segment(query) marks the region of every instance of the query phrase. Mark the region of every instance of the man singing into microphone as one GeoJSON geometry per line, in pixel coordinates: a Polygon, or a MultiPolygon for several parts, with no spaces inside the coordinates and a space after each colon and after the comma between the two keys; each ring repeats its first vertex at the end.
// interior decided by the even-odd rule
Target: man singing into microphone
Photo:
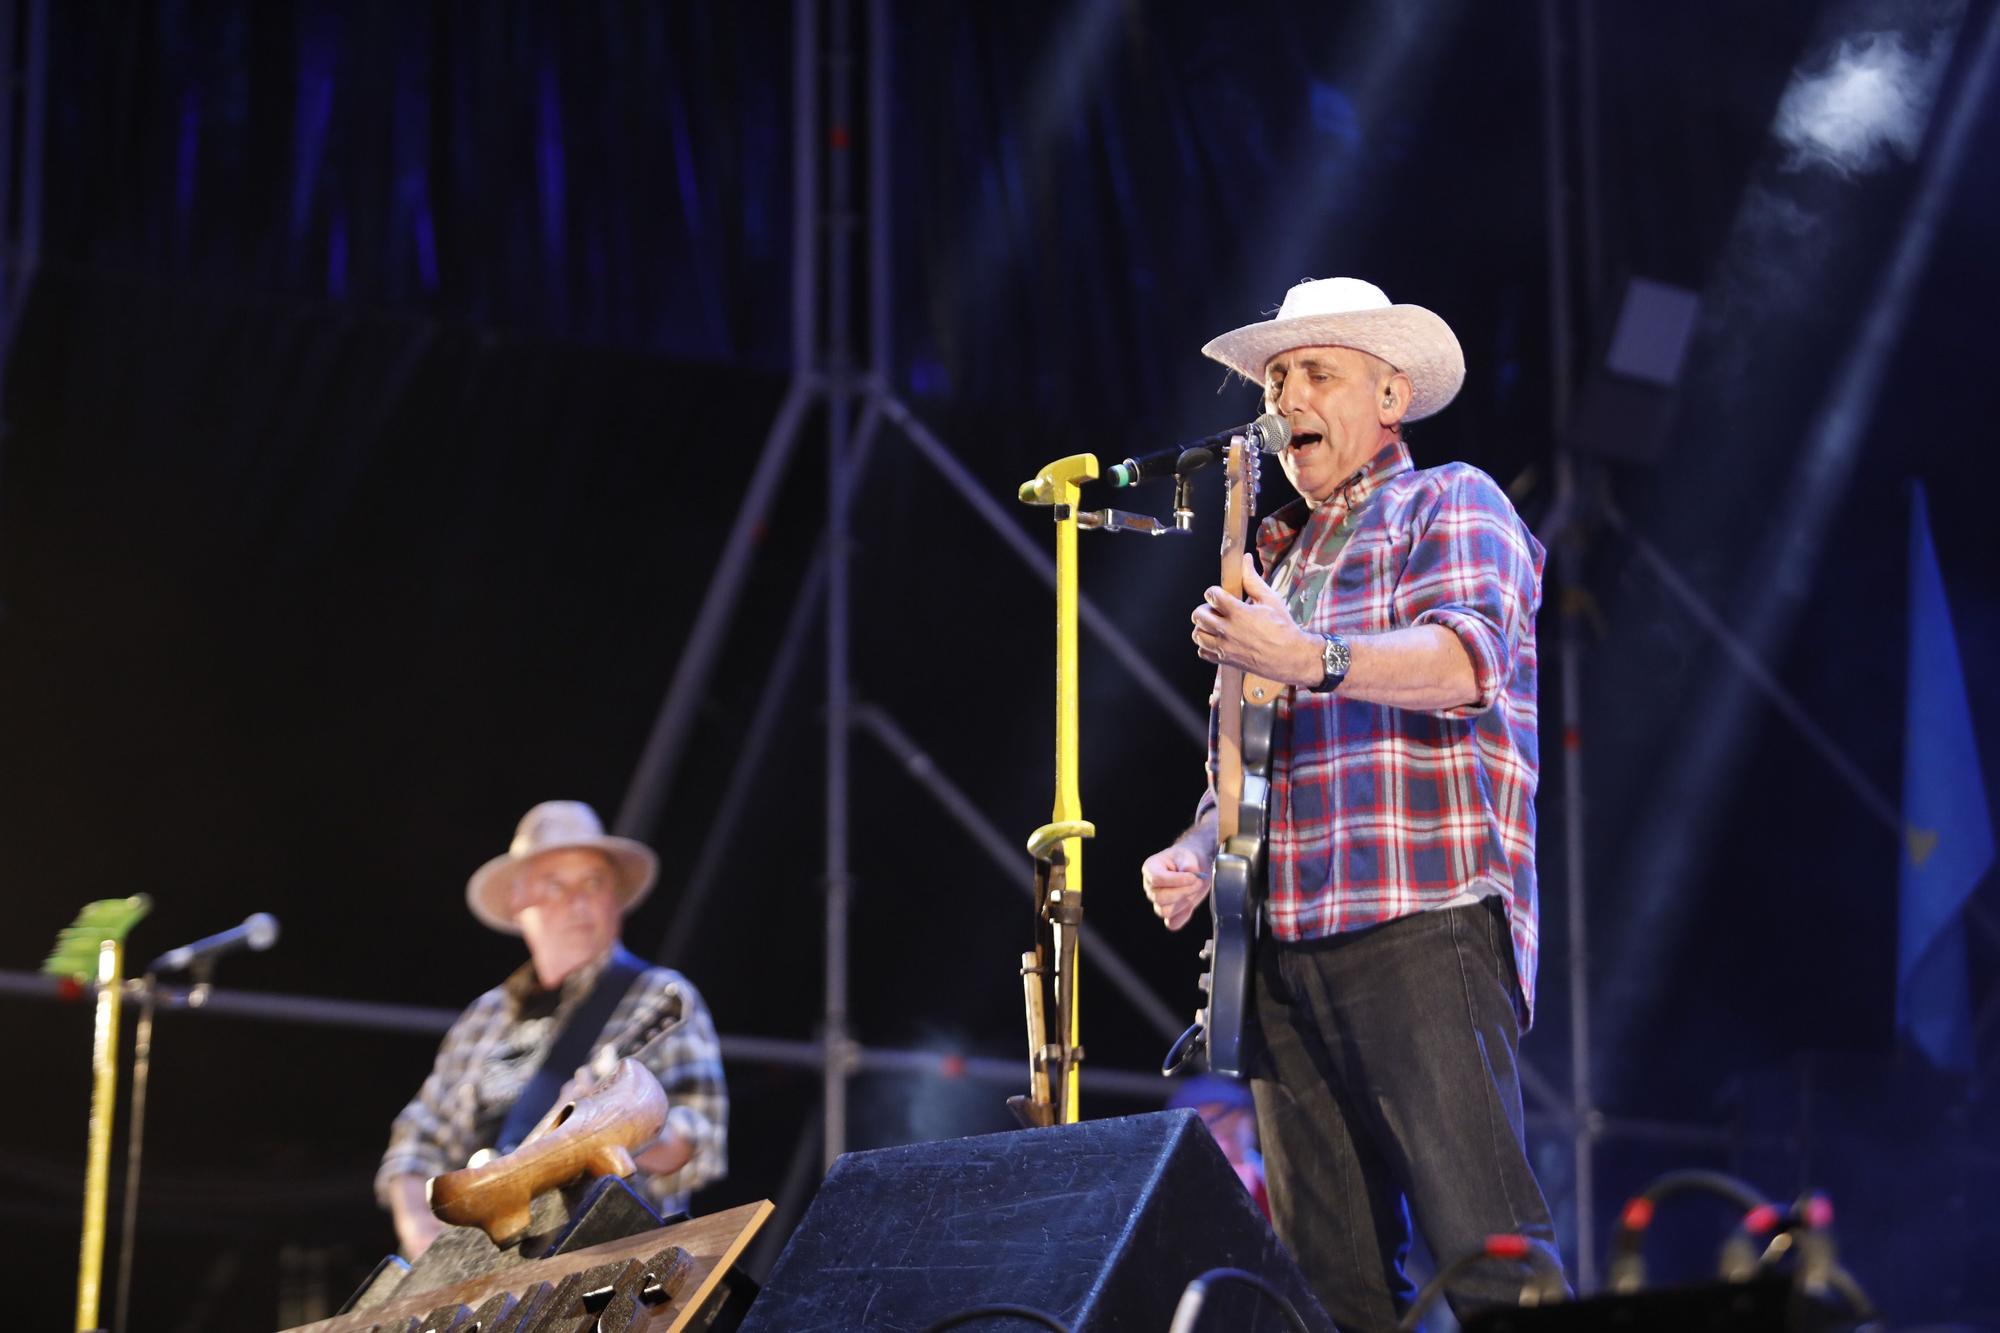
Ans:
{"type": "MultiPolygon", "coordinates": [[[[1551,1217],[1525,1152],[1517,1047],[1532,1015],[1537,947],[1534,799],[1538,771],[1535,628],[1544,552],[1491,477],[1462,463],[1415,470],[1402,428],[1447,406],[1465,377],[1461,347],[1442,318],[1352,278],[1330,278],[1292,287],[1275,318],[1222,334],[1202,351],[1262,386],[1265,405],[1291,427],[1281,466],[1299,498],[1264,520],[1255,542],[1268,583],[1247,555],[1241,602],[1212,586],[1192,617],[1199,656],[1282,683],[1270,774],[1267,888],[1251,1003],[1249,1067],[1274,1223],[1335,1322],[1345,1328],[1392,1328],[1415,1294],[1404,1272],[1411,1213],[1440,1265],[1477,1250],[1490,1234],[1520,1233],[1557,1263],[1551,1217]]],[[[1142,867],[1145,894],[1170,930],[1184,927],[1209,891],[1217,822],[1212,776],[1192,827],[1142,867]]],[[[1447,1292],[1456,1311],[1515,1301],[1523,1275],[1499,1263],[1474,1266],[1447,1292]]]]}
{"type": "Polygon", "coordinates": [[[678,971],[642,963],[618,944],[622,917],[648,894],[658,869],[654,852],[633,840],[606,835],[594,810],[579,801],[549,801],[536,806],[521,820],[509,851],[485,863],[467,882],[467,901],[475,917],[492,929],[525,937],[530,961],[467,1008],[446,1035],[428,1078],[396,1119],[375,1182],[377,1197],[392,1213],[403,1253],[418,1258],[443,1227],[427,1205],[427,1179],[463,1167],[476,1150],[513,1147],[547,1110],[609,1076],[623,1057],[635,1058],[659,1079],[670,1106],[659,1140],[633,1154],[640,1171],[633,1182],[663,1216],[684,1211],[690,1191],[725,1175],[727,1102],[717,1034],[700,994],[678,971]]]}

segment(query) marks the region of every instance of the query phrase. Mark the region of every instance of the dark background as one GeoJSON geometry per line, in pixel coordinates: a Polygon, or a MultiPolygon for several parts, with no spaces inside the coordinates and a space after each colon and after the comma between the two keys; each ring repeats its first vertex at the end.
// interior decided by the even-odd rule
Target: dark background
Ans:
{"type": "MultiPolygon", "coordinates": [[[[461,886],[536,800],[574,796],[615,812],[711,577],[746,562],[749,582],[653,841],[666,870],[625,939],[657,953],[776,653],[804,659],[720,887],[679,955],[728,1036],[813,1037],[821,995],[822,637],[780,634],[825,511],[824,417],[814,413],[770,521],[746,549],[726,549],[728,526],[787,379],[791,304],[790,5],[78,3],[53,5],[42,252],[9,337],[0,496],[0,870],[15,923],[0,968],[28,974],[84,901],[148,892],[139,959],[267,909],[284,921],[279,947],[223,965],[226,988],[456,1009],[521,957],[465,913],[461,886]]],[[[892,387],[1037,544],[1048,520],[1010,497],[1046,461],[1088,449],[1106,462],[1253,415],[1255,396],[1196,353],[1208,336],[1265,315],[1300,278],[1354,273],[1445,315],[1466,347],[1468,383],[1451,410],[1411,432],[1420,464],[1466,459],[1508,484],[1547,541],[1556,420],[1540,8],[1455,2],[1208,6],[1091,0],[1005,7],[892,5],[892,387]]],[[[1698,289],[1704,310],[1659,458],[1584,469],[1736,629],[1756,635],[1778,681],[1893,803],[1901,774],[1908,482],[1924,480],[1987,774],[2000,773],[2000,570],[1992,522],[2000,95],[1973,76],[1989,3],[1581,6],[1556,0],[1576,382],[1588,384],[1627,274],[1698,289]],[[1855,429],[1824,539],[1771,613],[1777,524],[1902,251],[1950,109],[1967,97],[1974,128],[1855,429]],[[1916,137],[1845,171],[1798,160],[1771,135],[1787,82],[1875,33],[1938,59],[1916,137]]],[[[1612,1117],[1731,1132],[1710,1142],[1616,1134],[1599,1150],[1600,1217],[1658,1170],[1692,1163],[1742,1171],[1772,1194],[1832,1187],[1854,1269],[1897,1313],[2000,1321],[1991,1268],[1995,1031],[1971,1079],[1934,1074],[1894,1036],[1895,837],[1760,695],[1722,713],[1735,668],[1614,531],[1583,524],[1584,720],[1596,1100],[1612,1117]]],[[[394,1240],[368,1189],[389,1121],[426,1072],[435,1038],[173,1011],[157,1025],[133,1329],[270,1329],[286,1282],[346,1290],[394,1240]]],[[[855,501],[855,679],[1011,839],[1049,817],[1049,592],[893,431],[877,442],[855,501]]],[[[1025,875],[1002,875],[871,739],[854,739],[854,1031],[865,1044],[1019,1058],[1025,875]]],[[[1137,893],[1136,863],[1178,832],[1199,789],[1199,749],[1085,637],[1082,731],[1091,920],[1176,1009],[1193,1004],[1196,938],[1161,932],[1137,893]]],[[[21,1327],[70,1318],[88,1092],[90,1012],[17,988],[0,997],[16,1091],[0,1112],[0,1236],[21,1327]]],[[[1196,706],[1208,688],[1184,619],[1211,574],[1219,492],[1210,478],[1194,542],[1083,535],[1083,585],[1196,706]]],[[[1543,613],[1542,1012],[1524,1055],[1561,1087],[1570,1067],[1556,578],[1543,613]]],[[[707,1210],[774,1195],[819,1098],[815,1072],[732,1061],[731,1176],[697,1200],[707,1210]]],[[[872,1074],[854,1084],[851,1147],[1000,1129],[1006,1086],[872,1074]]],[[[1094,1066],[1150,1069],[1162,1043],[1103,982],[1086,983],[1085,1038],[1094,1066]]],[[[1536,1134],[1545,1187],[1573,1239],[1567,1140],[1536,1134]]],[[[1704,1272],[1721,1229],[1697,1216],[1662,1251],[1704,1272]]],[[[1994,939],[1971,931],[1975,1004],[1991,990],[1994,939]]],[[[1107,1095],[1089,1114],[1146,1109],[1107,1095]]]]}

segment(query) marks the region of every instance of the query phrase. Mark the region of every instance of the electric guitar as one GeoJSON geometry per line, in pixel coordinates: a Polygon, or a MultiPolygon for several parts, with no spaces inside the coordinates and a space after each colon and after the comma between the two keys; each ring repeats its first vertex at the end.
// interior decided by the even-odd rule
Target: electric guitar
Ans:
{"type": "MultiPolygon", "coordinates": [[[[1209,1070],[1242,1078],[1246,1062],[1245,1032],[1255,949],[1261,927],[1270,752],[1276,701],[1284,686],[1225,664],[1218,672],[1217,815],[1217,852],[1211,868],[1211,937],[1200,952],[1207,969],[1198,984],[1207,998],[1194,1023],[1174,1044],[1162,1065],[1169,1075],[1188,1061],[1204,1055],[1209,1070]]],[[[1242,597],[1242,563],[1256,506],[1261,454],[1255,438],[1241,435],[1230,442],[1227,465],[1220,584],[1230,597],[1242,597]]]]}
{"type": "MultiPolygon", "coordinates": [[[[585,1076],[580,1084],[574,1079],[565,1083],[564,1088],[578,1087],[576,1094],[568,1099],[557,1097],[556,1106],[572,1105],[617,1074],[628,1060],[648,1068],[646,1058],[654,1046],[681,1024],[685,1009],[677,998],[674,1003],[660,1005],[658,1011],[640,1028],[623,1036],[617,1043],[597,1047],[581,1069],[585,1076]]],[[[471,1154],[462,1169],[478,1168],[506,1155],[509,1150],[501,1144],[478,1149],[471,1154]]],[[[545,1059],[557,1054],[552,1050],[545,1059]]]]}
{"type": "Polygon", "coordinates": [[[631,1153],[656,1139],[665,1124],[669,1102],[658,1080],[650,1070],[629,1057],[621,1060],[611,1078],[576,1097],[553,1107],[514,1151],[433,1179],[428,1187],[431,1210],[441,1220],[457,1226],[479,1226],[498,1247],[511,1244],[528,1230],[534,1196],[584,1175],[631,1177],[638,1169],[631,1153]]]}

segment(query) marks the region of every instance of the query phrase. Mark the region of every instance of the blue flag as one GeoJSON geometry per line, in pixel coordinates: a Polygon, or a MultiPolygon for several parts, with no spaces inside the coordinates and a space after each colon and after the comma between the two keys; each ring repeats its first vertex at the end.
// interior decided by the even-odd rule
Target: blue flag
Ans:
{"type": "Polygon", "coordinates": [[[1909,574],[1909,645],[1899,897],[1897,1023],[1939,1069],[1969,1070],[1973,1058],[1963,908],[1995,858],[1995,841],[1981,775],[1971,715],[1944,588],[1930,534],[1924,492],[1918,484],[1912,490],[1909,574]]]}

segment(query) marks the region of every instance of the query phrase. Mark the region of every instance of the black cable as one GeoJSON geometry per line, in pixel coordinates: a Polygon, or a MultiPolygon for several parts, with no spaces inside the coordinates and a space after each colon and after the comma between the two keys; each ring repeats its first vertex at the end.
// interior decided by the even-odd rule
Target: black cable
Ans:
{"type": "Polygon", "coordinates": [[[1809,1190],[1786,1210],[1770,1205],[1746,1214],[1723,1247],[1720,1276],[1729,1281],[1742,1281],[1761,1270],[1772,1269],[1788,1249],[1795,1259],[1794,1286],[1804,1297],[1817,1298],[1829,1290],[1839,1295],[1856,1318],[1867,1321],[1880,1317],[1859,1281],[1837,1261],[1831,1231],[1832,1207],[1823,1194],[1809,1190]],[[1755,1240],[1768,1232],[1771,1237],[1760,1256],[1754,1253],[1755,1240]]]}
{"type": "Polygon", "coordinates": [[[1458,1257],[1441,1268],[1422,1289],[1397,1326],[1399,1330],[1414,1330],[1420,1327],[1424,1315],[1443,1294],[1448,1283],[1476,1264],[1488,1261],[1515,1264],[1528,1270],[1532,1282],[1538,1282],[1539,1286],[1524,1284],[1523,1302],[1529,1292],[1537,1292],[1543,1304],[1562,1299],[1559,1273],[1555,1272],[1547,1255],[1518,1236],[1492,1237],[1486,1246],[1458,1257]],[[1506,1242],[1504,1251],[1494,1249],[1500,1242],[1506,1242]],[[1552,1275],[1558,1280],[1554,1284],[1549,1281],[1552,1275]]]}
{"type": "Polygon", "coordinates": [[[1302,1317],[1292,1303],[1266,1279],[1241,1268],[1222,1267],[1206,1271],[1188,1283],[1175,1309],[1168,1333],[1192,1333],[1206,1298],[1207,1288],[1216,1282],[1231,1281],[1254,1287],[1278,1307],[1295,1333],[1311,1333],[1302,1317]]]}
{"type": "Polygon", "coordinates": [[[1873,1303],[1852,1273],[1844,1267],[1836,1264],[1829,1274],[1829,1284],[1849,1303],[1850,1311],[1856,1318],[1866,1321],[1873,1321],[1880,1317],[1873,1303]]]}
{"type": "Polygon", "coordinates": [[[1855,1276],[1834,1259],[1830,1238],[1831,1210],[1823,1195],[1809,1191],[1787,1209],[1767,1201],[1753,1187],[1734,1177],[1703,1168],[1665,1173],[1623,1207],[1615,1236],[1610,1288],[1616,1292],[1637,1292],[1645,1282],[1641,1245],[1657,1204],[1680,1192],[1703,1192],[1723,1198],[1742,1209],[1743,1215],[1722,1248],[1719,1277],[1736,1283],[1772,1266],[1781,1254],[1776,1242],[1784,1238],[1795,1251],[1816,1240],[1829,1247],[1812,1266],[1802,1261],[1793,1278],[1805,1296],[1818,1296],[1811,1288],[1822,1284],[1838,1294],[1856,1317],[1865,1321],[1880,1317],[1855,1276]],[[1772,1236],[1761,1255],[1754,1248],[1757,1238],[1772,1236]],[[1824,1266],[1824,1273],[1809,1280],[1806,1268],[1824,1266]]]}
{"type": "Polygon", "coordinates": [[[1477,1263],[1487,1260],[1484,1250],[1463,1255],[1439,1269],[1421,1290],[1396,1327],[1401,1332],[1420,1328],[1424,1314],[1433,1306],[1442,1294],[1446,1284],[1477,1263]]]}
{"type": "Polygon", "coordinates": [[[919,1333],[942,1333],[977,1318],[996,1317],[1015,1317],[1039,1324],[1058,1333],[1073,1333],[1070,1327],[1054,1316],[1035,1308],[1016,1304],[989,1304],[957,1311],[925,1326],[919,1333]]]}
{"type": "Polygon", "coordinates": [[[1607,1285],[1613,1293],[1631,1293],[1645,1286],[1643,1242],[1658,1205],[1677,1194],[1696,1192],[1718,1196],[1736,1205],[1746,1216],[1770,1205],[1766,1199],[1748,1183],[1720,1172],[1702,1168],[1671,1171],[1658,1177],[1621,1209],[1614,1233],[1607,1285]]]}

